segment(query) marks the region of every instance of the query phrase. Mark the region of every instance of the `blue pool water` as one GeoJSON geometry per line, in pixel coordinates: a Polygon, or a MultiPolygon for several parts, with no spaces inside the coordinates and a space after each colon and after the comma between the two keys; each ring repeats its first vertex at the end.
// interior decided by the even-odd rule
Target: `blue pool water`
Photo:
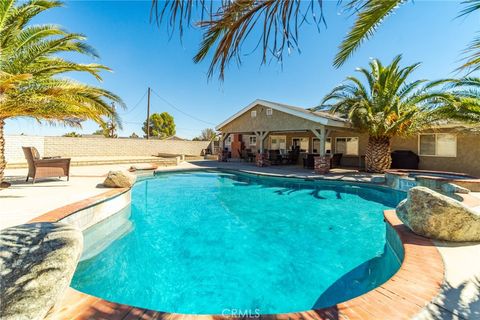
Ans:
{"type": "Polygon", "coordinates": [[[112,301],[161,311],[192,314],[223,314],[239,310],[244,313],[263,314],[293,312],[329,306],[367,292],[389,279],[400,266],[401,253],[396,254],[392,247],[398,246],[398,241],[383,221],[383,210],[393,207],[405,197],[404,193],[388,189],[340,183],[257,177],[249,175],[207,171],[158,175],[154,178],[138,182],[132,190],[131,213],[128,209],[85,231],[85,251],[71,285],[81,291],[112,301]],[[386,240],[386,233],[396,243],[391,245],[386,240]]]}

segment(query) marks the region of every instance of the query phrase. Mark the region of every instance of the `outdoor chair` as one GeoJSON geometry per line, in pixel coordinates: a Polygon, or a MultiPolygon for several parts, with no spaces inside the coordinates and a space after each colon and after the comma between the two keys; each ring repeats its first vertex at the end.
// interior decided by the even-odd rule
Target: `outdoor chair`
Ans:
{"type": "Polygon", "coordinates": [[[270,160],[272,165],[278,165],[282,163],[282,157],[279,150],[270,150],[269,153],[269,160],[270,160]]]}
{"type": "Polygon", "coordinates": [[[294,164],[293,165],[297,164],[298,160],[300,156],[300,148],[298,147],[296,147],[292,150],[291,155],[290,164],[294,164]]]}
{"type": "Polygon", "coordinates": [[[70,162],[70,158],[51,157],[47,157],[41,158],[38,150],[34,147],[22,147],[24,154],[28,164],[28,174],[26,180],[27,183],[31,177],[33,179],[32,183],[36,183],[35,182],[37,178],[60,177],[67,177],[67,181],[69,180],[70,162]]]}
{"type": "Polygon", "coordinates": [[[306,158],[303,159],[303,166],[304,168],[313,169],[314,167],[314,158],[319,155],[318,154],[314,154],[308,153],[310,154],[307,154],[306,158]]]}
{"type": "Polygon", "coordinates": [[[341,153],[336,153],[331,157],[330,162],[330,168],[339,167],[341,163],[341,159],[343,154],[341,153]]]}

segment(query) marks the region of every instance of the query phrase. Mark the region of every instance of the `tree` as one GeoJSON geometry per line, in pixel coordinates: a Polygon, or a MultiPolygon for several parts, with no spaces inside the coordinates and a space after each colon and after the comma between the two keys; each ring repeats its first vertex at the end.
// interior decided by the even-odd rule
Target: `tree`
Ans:
{"type": "Polygon", "coordinates": [[[134,131],[130,136],[129,138],[136,139],[140,138],[134,131]]]}
{"type": "Polygon", "coordinates": [[[64,137],[81,137],[82,135],[76,132],[72,131],[72,132],[67,133],[62,136],[64,137]]]}
{"type": "Polygon", "coordinates": [[[97,130],[92,133],[92,135],[99,135],[104,136],[104,129],[101,128],[97,130]]]}
{"type": "Polygon", "coordinates": [[[118,136],[116,133],[117,125],[115,122],[111,121],[108,121],[100,125],[100,128],[94,132],[93,131],[93,135],[101,135],[105,137],[106,138],[117,138],[118,136]]]}
{"type": "Polygon", "coordinates": [[[469,97],[468,92],[472,93],[466,86],[474,87],[474,84],[469,84],[464,80],[445,80],[430,82],[425,80],[407,81],[412,72],[416,70],[419,64],[415,64],[402,68],[399,65],[402,57],[397,55],[389,65],[384,66],[379,60],[375,59],[370,62],[370,70],[360,68],[356,70],[367,80],[362,82],[359,78],[351,76],[325,96],[322,102],[323,107],[347,117],[352,123],[354,127],[369,135],[366,153],[366,167],[368,172],[382,172],[390,167],[391,162],[390,151],[391,138],[397,136],[408,136],[430,127],[440,120],[453,119],[468,121],[475,121],[480,116],[479,99],[469,97]]]}
{"type": "MultiPolygon", "coordinates": [[[[149,121],[149,135],[152,137],[162,138],[166,138],[172,136],[176,133],[174,120],[173,116],[166,112],[159,113],[155,113],[150,116],[149,121]]],[[[142,128],[146,137],[147,131],[147,121],[145,121],[142,128]]]]}
{"type": "Polygon", "coordinates": [[[78,53],[93,57],[97,56],[93,48],[86,44],[84,35],[70,33],[55,25],[36,25],[30,24],[31,20],[48,9],[61,6],[60,2],[49,0],[33,0],[25,2],[18,2],[14,0],[1,0],[0,5],[0,41],[1,45],[0,66],[0,181],[3,180],[3,174],[5,166],[3,127],[6,119],[17,117],[28,117],[33,118],[41,122],[56,123],[79,127],[86,120],[92,120],[101,124],[105,123],[104,118],[114,118],[118,122],[118,115],[112,108],[108,101],[115,101],[124,106],[122,100],[116,95],[106,90],[62,77],[65,72],[75,72],[88,73],[97,79],[101,81],[100,72],[109,68],[99,64],[81,64],[66,59],[64,53],[78,53]]]}
{"type": "Polygon", "coordinates": [[[206,128],[201,131],[201,134],[193,139],[195,141],[213,141],[218,139],[218,135],[216,131],[215,130],[210,128],[206,128]]]}
{"type": "MultiPolygon", "coordinates": [[[[161,26],[163,21],[167,21],[169,31],[178,28],[179,34],[183,35],[183,29],[191,24],[193,19],[196,25],[203,29],[203,36],[200,48],[194,58],[197,63],[206,59],[207,56],[212,57],[208,73],[209,78],[218,70],[220,79],[223,79],[226,66],[233,60],[240,64],[245,54],[240,53],[247,39],[258,35],[258,39],[253,39],[254,49],[258,47],[263,48],[262,65],[273,59],[282,60],[285,51],[289,53],[299,47],[299,30],[302,25],[314,25],[319,31],[322,24],[327,25],[323,13],[323,0],[302,1],[298,0],[287,1],[281,0],[247,0],[225,1],[203,0],[186,0],[182,1],[172,0],[163,1],[152,0],[152,10],[151,14],[156,20],[157,24],[161,26]],[[259,32],[250,32],[257,28],[259,32]]],[[[341,44],[340,49],[334,61],[334,65],[338,67],[343,64],[354,51],[359,47],[361,43],[371,37],[384,20],[390,15],[401,5],[407,2],[406,0],[351,0],[347,1],[338,1],[341,10],[350,12],[357,17],[352,29],[341,44]]],[[[472,70],[480,70],[480,35],[471,42],[466,51],[465,63],[459,68],[472,70]]],[[[464,0],[465,8],[459,15],[466,15],[480,9],[480,0],[464,0]]]]}

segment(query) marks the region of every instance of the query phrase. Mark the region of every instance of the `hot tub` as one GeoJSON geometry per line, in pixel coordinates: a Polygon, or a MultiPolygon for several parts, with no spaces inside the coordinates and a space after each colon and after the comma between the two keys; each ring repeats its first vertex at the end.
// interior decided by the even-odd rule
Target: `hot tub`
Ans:
{"type": "Polygon", "coordinates": [[[386,183],[392,188],[405,191],[415,186],[424,186],[432,189],[441,190],[443,184],[452,183],[470,190],[474,192],[480,192],[480,179],[473,176],[461,173],[437,171],[418,170],[400,169],[392,169],[386,171],[386,183]]]}

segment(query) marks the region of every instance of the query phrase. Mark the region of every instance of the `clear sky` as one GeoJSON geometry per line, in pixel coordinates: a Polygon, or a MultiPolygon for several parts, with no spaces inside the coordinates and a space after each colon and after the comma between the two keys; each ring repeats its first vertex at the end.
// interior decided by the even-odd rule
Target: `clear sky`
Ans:
{"type": "MultiPolygon", "coordinates": [[[[182,42],[177,37],[169,38],[168,34],[149,21],[150,1],[68,1],[63,8],[55,9],[41,15],[35,22],[59,24],[68,30],[85,34],[88,38],[88,43],[96,48],[100,55],[99,61],[113,69],[114,73],[103,73],[104,81],[99,84],[121,96],[129,107],[126,111],[120,110],[124,128],[119,135],[127,136],[134,132],[142,136],[141,125],[146,116],[146,97],[139,103],[150,85],[164,100],[152,95],[151,112],[168,112],[174,116],[177,127],[177,136],[191,138],[197,135],[201,129],[218,124],[257,98],[270,100],[303,107],[315,106],[330,89],[352,73],[357,66],[366,66],[370,58],[379,58],[387,63],[397,54],[403,54],[404,63],[422,62],[422,66],[414,76],[418,78],[435,79],[454,76],[453,70],[458,66],[462,51],[480,28],[480,16],[477,12],[467,17],[455,18],[462,7],[459,1],[414,1],[402,6],[395,14],[387,19],[373,38],[364,44],[339,70],[332,67],[332,62],[338,46],[354,21],[347,13],[342,13],[334,1],[326,2],[325,9],[327,28],[322,27],[320,33],[312,24],[301,27],[300,42],[301,53],[294,52],[284,58],[283,65],[273,61],[268,65],[260,66],[259,53],[250,54],[246,51],[242,66],[231,65],[222,84],[216,78],[207,80],[208,61],[196,65],[192,60],[201,39],[201,31],[195,28],[187,29],[182,42]],[[172,108],[165,100],[181,111],[172,108]]],[[[61,135],[74,129],[59,126],[38,125],[35,121],[26,119],[7,120],[6,134],[61,135]]],[[[94,123],[86,122],[82,130],[74,130],[86,134],[91,133],[99,127],[94,123]]],[[[95,80],[89,77],[72,74],[71,77],[94,84],[95,80]]],[[[87,57],[79,57],[76,61],[91,62],[87,57]]]]}

